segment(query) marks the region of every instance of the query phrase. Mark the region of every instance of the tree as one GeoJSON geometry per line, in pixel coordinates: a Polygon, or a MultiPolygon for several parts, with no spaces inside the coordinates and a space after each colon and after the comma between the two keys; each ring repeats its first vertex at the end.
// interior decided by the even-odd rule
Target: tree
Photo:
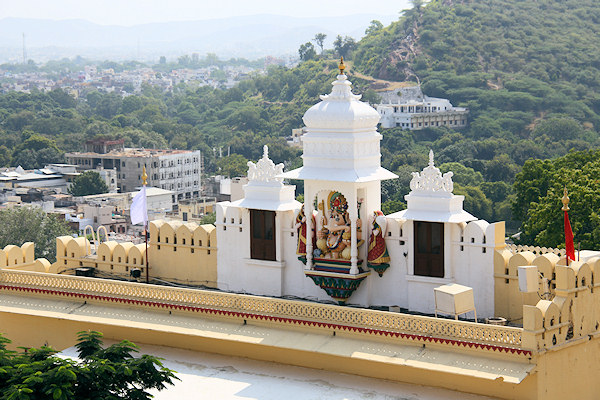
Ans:
{"type": "Polygon", "coordinates": [[[317,45],[321,50],[321,53],[320,53],[322,56],[324,49],[324,42],[327,36],[326,34],[322,33],[317,33],[313,39],[312,39],[317,45]]]}
{"type": "Polygon", "coordinates": [[[46,164],[60,162],[62,161],[63,154],[57,146],[54,140],[38,134],[33,133],[29,135],[30,132],[25,130],[23,136],[28,138],[14,149],[12,161],[13,165],[20,165],[25,169],[43,168],[46,164]]]}
{"type": "Polygon", "coordinates": [[[230,156],[224,157],[217,161],[217,165],[220,171],[220,174],[224,176],[232,177],[246,176],[247,174],[248,168],[247,164],[248,160],[240,154],[231,154],[230,156]]]}
{"type": "Polygon", "coordinates": [[[455,184],[454,193],[458,195],[465,195],[464,204],[464,209],[478,218],[488,221],[491,221],[493,216],[492,203],[478,187],[468,186],[463,186],[459,184],[455,184]]]}
{"type": "Polygon", "coordinates": [[[411,3],[416,10],[420,11],[420,10],[424,3],[424,0],[410,0],[411,3]]]}
{"type": "Polygon", "coordinates": [[[0,211],[0,249],[8,245],[15,245],[20,246],[26,242],[33,242],[35,245],[35,258],[46,258],[51,262],[55,262],[56,244],[56,237],[61,236],[69,235],[74,232],[65,221],[58,218],[57,214],[46,214],[41,208],[35,207],[15,207],[0,211]]]}
{"type": "Polygon", "coordinates": [[[376,33],[382,30],[384,26],[383,25],[380,21],[376,20],[372,20],[370,23],[369,27],[365,30],[365,35],[368,36],[376,33]]]}
{"type": "Polygon", "coordinates": [[[153,389],[163,390],[177,378],[173,371],[163,366],[159,358],[151,355],[133,356],[138,350],[138,346],[126,340],[103,349],[101,340],[102,334],[94,331],[77,333],[79,340],[76,346],[79,358],[75,360],[56,356],[56,351],[50,347],[44,346],[38,349],[29,349],[19,352],[6,350],[6,345],[11,341],[0,335],[0,400],[17,400],[52,399],[58,400],[79,399],[149,399],[153,397],[147,391],[153,389]]]}
{"type": "Polygon", "coordinates": [[[298,51],[299,53],[300,58],[302,61],[306,61],[315,59],[317,56],[316,52],[312,43],[311,42],[307,42],[307,43],[301,45],[298,51]]]}
{"type": "Polygon", "coordinates": [[[576,242],[581,242],[582,249],[597,249],[600,245],[600,185],[600,151],[586,151],[584,152],[572,152],[563,157],[552,160],[531,160],[525,163],[522,171],[516,177],[514,187],[516,197],[512,205],[514,215],[522,220],[520,243],[550,247],[564,247],[564,230],[561,200],[565,186],[568,190],[571,201],[569,215],[576,242]]]}
{"type": "Polygon", "coordinates": [[[107,193],[109,189],[105,181],[101,178],[100,174],[94,171],[85,171],[80,175],[73,179],[72,183],[68,190],[71,195],[76,196],[83,196],[96,194],[107,193]]]}
{"type": "Polygon", "coordinates": [[[341,35],[338,35],[333,43],[335,51],[341,56],[345,58],[349,58],[350,52],[356,49],[357,45],[356,41],[352,37],[346,36],[343,39],[341,35]]]}

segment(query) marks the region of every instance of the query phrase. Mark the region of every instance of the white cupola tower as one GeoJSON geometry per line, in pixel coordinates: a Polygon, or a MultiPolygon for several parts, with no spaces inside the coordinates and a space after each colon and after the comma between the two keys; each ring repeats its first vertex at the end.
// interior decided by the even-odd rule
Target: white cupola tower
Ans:
{"type": "Polygon", "coordinates": [[[350,234],[346,232],[346,243],[344,257],[340,254],[326,255],[334,260],[345,259],[351,267],[347,273],[356,275],[368,269],[364,266],[361,270],[361,264],[366,262],[366,250],[363,244],[366,235],[366,218],[381,207],[381,180],[397,178],[395,174],[381,167],[380,141],[383,137],[376,131],[380,117],[376,110],[366,103],[359,101],[361,96],[351,93],[351,84],[344,72],[343,58],[340,67],[340,73],[332,84],[333,88],[330,94],[321,96],[322,101],[311,107],[303,116],[306,132],[303,137],[303,166],[279,176],[290,179],[304,180],[304,204],[306,215],[312,215],[316,204],[318,211],[314,232],[307,230],[307,244],[306,269],[311,270],[314,266],[313,259],[319,256],[313,247],[311,235],[327,230],[332,231],[329,221],[333,218],[331,210],[344,211],[350,234]],[[365,231],[361,235],[361,226],[365,231]]]}

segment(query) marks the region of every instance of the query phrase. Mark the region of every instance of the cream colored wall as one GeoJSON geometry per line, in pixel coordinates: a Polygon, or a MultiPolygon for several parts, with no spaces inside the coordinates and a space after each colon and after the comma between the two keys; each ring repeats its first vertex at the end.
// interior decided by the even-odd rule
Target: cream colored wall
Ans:
{"type": "MultiPolygon", "coordinates": [[[[520,385],[506,383],[501,380],[489,380],[454,374],[449,371],[432,371],[410,366],[392,364],[376,358],[342,357],[326,353],[263,345],[249,341],[233,340],[226,335],[207,337],[202,336],[192,330],[186,332],[151,328],[146,324],[132,324],[126,327],[119,321],[104,319],[97,319],[90,321],[80,318],[59,319],[51,315],[32,315],[8,313],[0,311],[0,322],[7,337],[16,338],[11,347],[22,346],[36,347],[47,344],[59,350],[72,346],[76,343],[76,332],[84,330],[95,330],[103,333],[105,339],[121,340],[126,339],[134,342],[166,346],[240,357],[320,369],[436,387],[440,387],[501,398],[518,399],[543,399],[537,396],[536,377],[528,377],[520,385]],[[44,329],[28,329],[32,326],[44,327],[44,329]]],[[[583,399],[593,397],[579,397],[583,399]]]]}
{"type": "Polygon", "coordinates": [[[543,274],[556,277],[550,283],[551,300],[538,300],[535,305],[524,305],[523,310],[523,326],[524,330],[523,343],[529,348],[541,350],[552,350],[571,343],[579,339],[587,340],[600,336],[600,258],[592,258],[586,261],[572,261],[569,266],[564,266],[564,259],[559,260],[556,256],[557,263],[550,262],[538,267],[539,272],[544,268],[548,268],[543,274]]]}
{"type": "Polygon", "coordinates": [[[12,245],[8,245],[4,249],[0,250],[0,268],[40,272],[54,272],[49,261],[43,258],[39,259],[35,259],[34,250],[35,252],[35,245],[31,242],[26,242],[21,247],[12,245]]]}
{"type": "MultiPolygon", "coordinates": [[[[149,276],[173,282],[210,287],[217,287],[216,233],[214,225],[198,225],[194,223],[187,223],[157,220],[149,223],[150,238],[148,248],[149,276]]],[[[146,274],[145,243],[134,245],[130,242],[119,243],[112,241],[103,242],[98,247],[96,254],[91,254],[90,242],[84,237],[73,238],[69,236],[57,237],[57,259],[53,269],[60,271],[82,267],[91,267],[108,274],[128,278],[133,267],[141,270],[143,280],[146,274]]]]}
{"type": "MultiPolygon", "coordinates": [[[[550,285],[550,289],[554,293],[553,289],[556,284],[555,273],[556,266],[562,263],[564,265],[564,258],[554,253],[554,249],[543,249],[537,248],[538,254],[533,253],[532,251],[525,251],[514,253],[507,249],[497,250],[494,254],[494,285],[495,311],[496,315],[518,324],[522,323],[524,309],[523,305],[535,306],[540,298],[537,293],[522,293],[519,291],[517,270],[519,266],[536,266],[540,273],[551,280],[550,285]],[[539,254],[543,251],[547,251],[545,254],[539,254]]],[[[545,290],[540,279],[538,292],[541,294],[545,290]]],[[[578,264],[573,261],[572,265],[578,264]]]]}
{"type": "Polygon", "coordinates": [[[195,223],[185,223],[178,221],[152,221],[150,225],[149,259],[151,275],[160,277],[165,280],[195,285],[200,285],[217,288],[217,260],[216,231],[214,225],[199,225],[195,223]]]}
{"type": "MultiPolygon", "coordinates": [[[[224,334],[205,335],[203,331],[177,328],[157,323],[146,323],[92,316],[69,314],[36,309],[0,307],[0,331],[15,341],[11,347],[51,345],[59,350],[74,345],[77,331],[92,329],[103,332],[108,339],[127,339],[135,342],[162,345],[237,356],[414,383],[509,399],[596,399],[600,384],[596,378],[600,357],[600,336],[594,323],[585,322],[588,317],[597,315],[599,302],[597,286],[592,283],[593,271],[600,271],[600,258],[567,266],[555,265],[556,285],[554,301],[541,301],[534,307],[526,307],[523,330],[370,310],[356,309],[279,299],[261,298],[209,291],[179,289],[67,276],[39,274],[30,277],[21,271],[0,275],[0,281],[15,286],[69,290],[75,287],[84,293],[94,293],[93,287],[103,288],[103,295],[145,300],[145,304],[167,300],[204,307],[210,304],[231,304],[231,309],[251,313],[258,313],[302,319],[319,314],[319,321],[343,324],[352,323],[367,328],[379,329],[379,324],[404,326],[403,331],[409,333],[411,327],[439,333],[444,325],[453,325],[448,330],[456,340],[474,340],[458,336],[458,332],[476,337],[488,344],[497,344],[501,333],[522,332],[523,344],[509,346],[533,351],[530,358],[509,352],[470,348],[449,343],[426,343],[427,348],[447,352],[448,356],[470,354],[479,357],[479,363],[507,360],[536,365],[530,374],[520,384],[506,382],[501,379],[488,379],[460,372],[460,366],[428,369],[416,363],[399,363],[393,357],[351,353],[342,356],[326,346],[314,352],[286,342],[279,345],[266,344],[258,340],[245,340],[240,336],[224,334]],[[554,345],[552,337],[571,323],[575,326],[572,339],[560,337],[554,345]],[[397,324],[397,319],[406,320],[406,324],[397,324]],[[44,329],[30,329],[34,326],[44,329]]],[[[282,329],[313,335],[331,335],[330,329],[337,330],[336,338],[362,340],[369,347],[401,342],[408,346],[422,346],[403,339],[369,334],[301,324],[296,325],[269,319],[248,319],[248,324],[263,328],[282,329]]],[[[11,291],[6,294],[37,297],[43,300],[79,301],[50,293],[11,291]]],[[[235,324],[249,317],[212,314],[206,317],[235,324]]],[[[171,311],[147,305],[127,305],[160,315],[171,311]]],[[[86,299],[90,303],[118,309],[123,305],[99,299],[86,299]]],[[[197,316],[194,311],[172,311],[183,316],[197,316]]]]}

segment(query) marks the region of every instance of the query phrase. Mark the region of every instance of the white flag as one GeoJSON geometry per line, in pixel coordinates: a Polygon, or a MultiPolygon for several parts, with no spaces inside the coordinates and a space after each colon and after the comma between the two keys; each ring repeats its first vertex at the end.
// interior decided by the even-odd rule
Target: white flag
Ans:
{"type": "Polygon", "coordinates": [[[131,223],[134,225],[143,222],[145,227],[147,225],[148,217],[147,209],[146,186],[143,186],[139,193],[134,196],[130,209],[131,223]]]}

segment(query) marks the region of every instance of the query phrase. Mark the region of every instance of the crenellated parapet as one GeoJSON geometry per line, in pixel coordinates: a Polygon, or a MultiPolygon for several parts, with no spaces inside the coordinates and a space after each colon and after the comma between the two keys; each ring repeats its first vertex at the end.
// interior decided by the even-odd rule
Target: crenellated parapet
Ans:
{"type": "Polygon", "coordinates": [[[11,245],[7,245],[4,249],[0,249],[0,269],[23,270],[42,272],[50,272],[50,265],[49,261],[43,258],[35,259],[35,244],[32,242],[26,242],[21,246],[11,245]]]}
{"type": "MultiPolygon", "coordinates": [[[[217,275],[216,254],[216,233],[215,226],[210,224],[204,225],[174,221],[157,220],[149,223],[148,261],[149,267],[149,277],[168,281],[200,286],[216,287],[217,275]]],[[[54,265],[56,270],[68,272],[81,267],[94,268],[103,277],[131,278],[132,269],[138,269],[141,274],[140,279],[144,280],[146,273],[146,245],[127,242],[106,241],[99,244],[96,250],[85,237],[62,236],[57,238],[57,261],[54,265]]]]}
{"type": "Polygon", "coordinates": [[[180,221],[169,221],[159,220],[149,223],[150,238],[149,243],[149,252],[150,274],[165,280],[201,286],[216,287],[217,283],[217,248],[216,227],[211,224],[200,225],[195,223],[187,223],[180,221]]]}
{"type": "Polygon", "coordinates": [[[504,300],[496,303],[497,315],[516,323],[522,319],[523,329],[523,344],[525,348],[536,350],[550,349],[568,342],[595,336],[600,332],[600,257],[593,257],[580,261],[572,261],[565,266],[565,258],[550,252],[538,256],[529,251],[513,254],[507,249],[495,253],[495,298],[504,300]],[[537,293],[519,293],[518,274],[518,266],[535,266],[539,276],[537,293]],[[520,307],[521,313],[517,312],[520,307]]]}

